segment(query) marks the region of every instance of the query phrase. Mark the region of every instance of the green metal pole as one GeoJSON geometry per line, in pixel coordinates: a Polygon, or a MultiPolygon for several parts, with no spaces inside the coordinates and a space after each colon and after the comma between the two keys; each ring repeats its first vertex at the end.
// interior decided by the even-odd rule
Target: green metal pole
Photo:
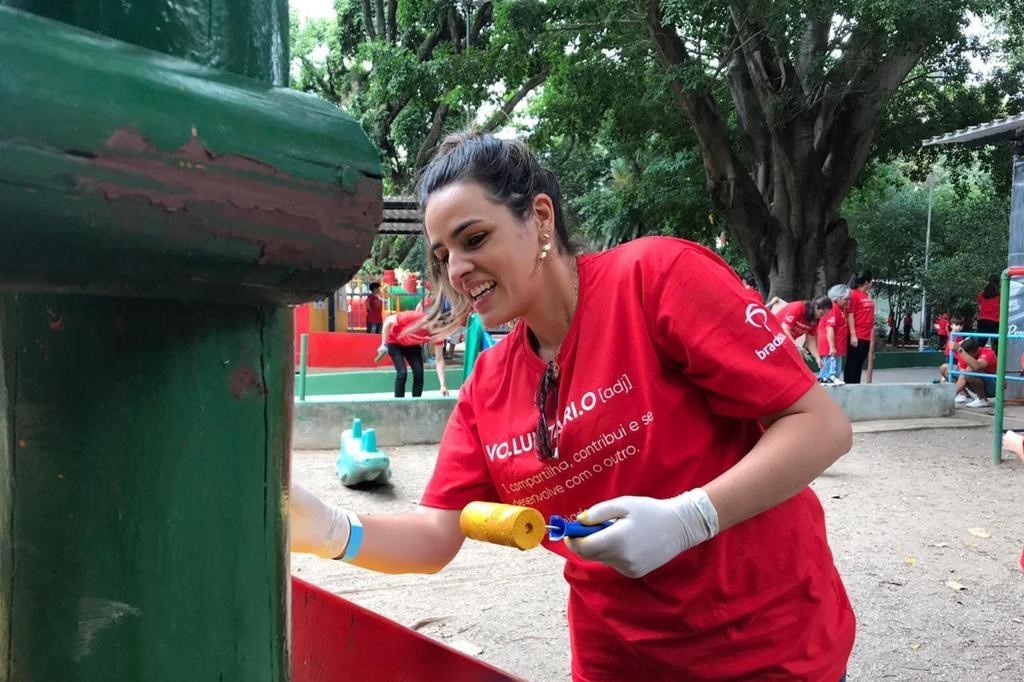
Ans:
{"type": "MultiPolygon", "coordinates": [[[[66,276],[66,268],[27,269],[0,281],[0,357],[0,681],[285,682],[288,678],[286,508],[294,363],[291,310],[279,304],[295,299],[296,292],[336,289],[343,281],[313,282],[302,272],[308,241],[278,239],[276,211],[258,212],[265,199],[275,203],[295,177],[278,167],[232,158],[239,179],[276,176],[260,193],[238,193],[235,185],[211,182],[174,188],[141,178],[138,191],[122,191],[134,168],[205,170],[159,153],[173,148],[149,135],[150,120],[139,119],[138,136],[107,137],[120,153],[50,146],[54,163],[109,164],[107,184],[90,184],[91,172],[53,173],[47,190],[68,192],[60,207],[72,227],[39,246],[79,269],[87,251],[106,244],[115,257],[91,262],[90,281],[66,276]],[[231,207],[248,214],[223,234],[175,231],[175,227],[225,224],[195,215],[209,207],[231,207]],[[79,196],[94,190],[111,211],[91,214],[79,196]],[[239,267],[196,267],[210,253],[222,253],[239,267]],[[260,279],[283,260],[285,278],[260,279]],[[226,280],[211,287],[203,272],[226,280]],[[114,230],[107,216],[128,218],[114,230]]],[[[287,0],[9,0],[7,4],[179,57],[270,83],[283,84],[288,64],[287,0]]],[[[50,216],[35,187],[1,181],[0,232],[4,256],[35,262],[32,235],[60,221],[32,221],[32,214],[50,216]]],[[[124,121],[123,101],[146,101],[148,90],[130,85],[144,81],[98,78],[88,124],[99,106],[124,121]]],[[[219,117],[215,105],[179,120],[182,131],[223,132],[252,146],[259,160],[260,129],[205,125],[219,117]]],[[[26,76],[24,70],[4,68],[0,74],[0,91],[43,96],[50,80],[26,76]]],[[[89,44],[109,45],[108,38],[76,39],[72,46],[38,36],[61,29],[35,19],[38,46],[90,55],[89,44]]],[[[338,232],[337,241],[357,263],[369,248],[374,226],[338,232]]],[[[126,45],[94,63],[98,73],[124,56],[160,66],[151,53],[126,45]]],[[[189,88],[200,68],[167,58],[183,96],[203,93],[189,88]]],[[[24,14],[0,6],[4,40],[29,23],[24,14]]],[[[25,136],[0,128],[0,147],[36,153],[47,145],[24,146],[25,136]]],[[[318,234],[325,222],[309,215],[294,224],[301,233],[318,234]]],[[[7,163],[0,172],[31,172],[42,167],[7,163]]],[[[0,96],[5,115],[26,100],[0,96]]],[[[227,98],[224,111],[244,109],[250,100],[227,98]]],[[[228,91],[245,89],[234,76],[222,73],[228,91]]],[[[375,218],[354,199],[346,208],[375,218]]],[[[225,158],[208,149],[210,165],[225,158]]]]}
{"type": "Polygon", "coordinates": [[[299,377],[298,392],[299,400],[304,401],[306,397],[307,371],[308,334],[302,334],[300,338],[300,358],[299,377]]]}
{"type": "Polygon", "coordinates": [[[1001,278],[1001,288],[999,332],[998,341],[1001,352],[997,354],[996,388],[993,437],[993,446],[992,457],[994,463],[999,464],[1002,460],[1002,430],[1004,414],[1004,403],[1007,345],[1008,323],[1009,289],[1010,278],[1009,269],[1003,271],[1001,278]]]}

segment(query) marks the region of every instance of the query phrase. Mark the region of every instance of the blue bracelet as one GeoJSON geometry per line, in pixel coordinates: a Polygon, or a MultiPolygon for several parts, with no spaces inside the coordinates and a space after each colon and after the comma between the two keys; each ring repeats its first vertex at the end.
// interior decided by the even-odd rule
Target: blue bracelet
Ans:
{"type": "Polygon", "coordinates": [[[350,523],[350,536],[344,553],[341,559],[346,562],[351,561],[356,558],[361,547],[363,536],[363,527],[361,522],[357,515],[352,512],[348,512],[348,516],[350,523]]]}

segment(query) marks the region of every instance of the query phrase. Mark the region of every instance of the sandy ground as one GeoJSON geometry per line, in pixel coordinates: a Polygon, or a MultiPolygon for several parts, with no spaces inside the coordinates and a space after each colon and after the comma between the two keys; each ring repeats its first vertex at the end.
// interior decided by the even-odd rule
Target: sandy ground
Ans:
{"type": "MultiPolygon", "coordinates": [[[[1024,465],[1014,457],[995,467],[990,460],[991,431],[985,427],[858,434],[852,451],[813,484],[827,512],[830,541],[859,619],[856,645],[849,666],[849,680],[945,681],[1024,680],[1024,574],[1018,564],[1024,544],[1024,465]]],[[[458,558],[437,576],[388,576],[304,555],[292,555],[292,573],[533,682],[568,680],[569,658],[565,611],[566,587],[561,576],[561,559],[542,550],[526,552],[468,541],[458,558]]],[[[293,477],[329,501],[358,511],[379,513],[412,508],[433,468],[433,448],[393,448],[393,486],[375,490],[348,490],[334,477],[334,452],[294,452],[293,477]]]]}

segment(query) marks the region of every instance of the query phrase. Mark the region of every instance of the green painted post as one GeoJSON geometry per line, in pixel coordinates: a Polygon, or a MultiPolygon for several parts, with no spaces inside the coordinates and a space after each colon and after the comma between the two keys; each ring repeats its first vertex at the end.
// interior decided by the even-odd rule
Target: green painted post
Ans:
{"type": "Polygon", "coordinates": [[[1008,269],[1003,271],[1001,279],[1000,319],[999,323],[998,342],[1001,352],[997,354],[996,390],[995,403],[992,458],[995,465],[1002,462],[1002,430],[1004,415],[1004,401],[1006,369],[1007,342],[1010,271],[1008,269]]]}
{"type": "MultiPolygon", "coordinates": [[[[178,682],[184,680],[283,682],[288,679],[286,497],[293,362],[291,309],[282,307],[340,287],[365,255],[380,217],[379,169],[335,161],[363,156],[366,136],[347,128],[337,110],[300,96],[253,83],[0,7],[0,109],[6,126],[0,126],[0,244],[0,420],[0,682],[42,680],[178,682]],[[297,128],[320,128],[335,156],[290,163],[283,137],[259,122],[297,120],[297,128]],[[56,80],[66,96],[90,87],[95,95],[62,114],[67,125],[31,125],[60,118],[61,89],[47,90],[56,80]],[[321,213],[286,209],[295,190],[325,197],[321,213]],[[86,81],[82,84],[48,69],[62,64],[86,81]],[[181,174],[181,169],[209,173],[197,184],[181,174]],[[29,49],[39,60],[9,68],[29,49]],[[4,174],[31,174],[32,182],[20,185],[4,174]],[[188,115],[181,101],[207,102],[188,115]],[[96,147],[64,146],[77,138],[96,147]]],[[[6,4],[268,83],[282,83],[287,69],[286,0],[96,0],[59,3],[23,0],[6,4]]]]}
{"type": "Polygon", "coordinates": [[[300,359],[299,378],[298,393],[299,399],[303,401],[306,400],[308,344],[309,334],[302,334],[300,338],[300,359]]]}

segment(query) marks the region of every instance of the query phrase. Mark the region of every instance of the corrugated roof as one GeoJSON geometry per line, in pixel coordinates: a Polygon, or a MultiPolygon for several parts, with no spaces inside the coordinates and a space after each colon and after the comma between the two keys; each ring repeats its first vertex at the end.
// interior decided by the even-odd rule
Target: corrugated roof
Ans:
{"type": "Polygon", "coordinates": [[[973,126],[953,132],[935,136],[922,141],[922,146],[957,143],[962,144],[988,144],[1024,136],[1024,112],[1016,115],[973,126]]]}

